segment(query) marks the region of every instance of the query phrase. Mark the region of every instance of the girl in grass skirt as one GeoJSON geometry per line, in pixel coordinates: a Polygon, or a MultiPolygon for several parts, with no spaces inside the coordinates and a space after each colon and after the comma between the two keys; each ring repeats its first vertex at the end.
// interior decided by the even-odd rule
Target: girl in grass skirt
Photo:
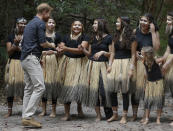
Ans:
{"type": "MultiPolygon", "coordinates": [[[[108,83],[109,89],[111,92],[111,103],[113,111],[113,116],[107,121],[110,122],[116,120],[118,120],[118,100],[117,96],[118,92],[121,92],[122,93],[123,101],[123,116],[120,122],[120,123],[125,124],[127,121],[127,115],[129,104],[129,96],[130,78],[129,74],[130,66],[132,71],[133,71],[135,66],[133,62],[131,64],[131,50],[132,46],[134,49],[135,44],[133,44],[134,40],[133,33],[132,29],[129,27],[130,23],[130,21],[129,17],[118,17],[116,24],[116,32],[115,37],[113,41],[113,57],[111,57],[110,62],[112,65],[110,63],[108,70],[109,71],[108,76],[108,83]]],[[[133,81],[133,86],[135,86],[135,81],[133,81]]],[[[135,57],[135,53],[134,51],[133,57],[135,57]]]]}
{"type": "Polygon", "coordinates": [[[23,37],[23,33],[25,26],[27,22],[26,19],[22,18],[18,18],[16,23],[16,27],[13,33],[8,36],[8,39],[6,44],[7,48],[7,50],[9,57],[6,67],[5,75],[5,79],[7,92],[8,112],[8,114],[4,116],[7,117],[8,117],[12,115],[12,110],[14,97],[18,97],[18,96],[22,99],[23,99],[24,91],[24,75],[23,70],[20,63],[21,48],[21,44],[23,37]]]}
{"type": "Polygon", "coordinates": [[[147,46],[142,48],[143,61],[146,71],[146,75],[145,93],[144,98],[145,116],[141,122],[144,124],[148,124],[149,121],[150,111],[152,108],[157,109],[157,121],[156,119],[157,124],[160,124],[160,119],[162,111],[162,110],[164,103],[164,93],[163,78],[161,70],[159,66],[154,58],[154,54],[153,49],[151,46],[147,46]]]}
{"type": "Polygon", "coordinates": [[[84,83],[85,77],[84,77],[86,73],[84,69],[86,65],[87,59],[83,53],[83,52],[78,49],[78,46],[81,45],[87,48],[89,39],[83,32],[84,31],[83,26],[83,24],[79,21],[74,21],[71,26],[71,33],[70,35],[66,35],[61,43],[57,48],[58,52],[62,53],[63,51],[64,55],[63,58],[60,63],[61,65],[61,74],[60,78],[58,78],[61,84],[61,88],[62,88],[60,96],[60,102],[61,100],[64,104],[65,112],[65,117],[61,119],[66,120],[70,120],[70,106],[71,102],[76,101],[78,106],[77,108],[78,114],[79,117],[83,117],[82,105],[81,105],[86,98],[86,91],[87,91],[86,87],[86,83],[84,83]]]}
{"type": "Polygon", "coordinates": [[[132,90],[135,92],[132,92],[131,100],[133,111],[133,121],[136,120],[137,116],[137,113],[140,99],[143,99],[144,95],[144,83],[145,85],[144,76],[144,72],[145,68],[142,62],[142,59],[140,58],[141,52],[142,47],[147,46],[152,46],[155,52],[159,49],[160,45],[160,42],[158,28],[154,20],[154,19],[151,14],[147,13],[140,18],[139,22],[139,26],[136,30],[135,32],[136,36],[136,40],[137,44],[136,49],[137,65],[136,70],[136,87],[132,90]]]}
{"type": "MultiPolygon", "coordinates": [[[[173,10],[171,13],[170,11],[167,15],[167,18],[166,33],[168,36],[168,43],[166,51],[163,57],[157,59],[157,62],[161,64],[163,64],[162,69],[163,74],[165,74],[165,87],[169,89],[170,89],[170,90],[172,94],[172,98],[173,96],[173,65],[172,67],[173,61],[173,27],[172,29],[173,25],[173,10]]],[[[173,122],[169,125],[173,126],[173,122]]]]}
{"type": "Polygon", "coordinates": [[[108,89],[107,70],[108,64],[108,57],[110,57],[111,51],[112,45],[111,47],[112,42],[112,38],[107,29],[107,25],[105,20],[103,19],[96,19],[93,25],[94,33],[88,50],[84,47],[81,46],[79,47],[89,58],[86,69],[87,71],[87,79],[86,79],[88,83],[88,101],[86,104],[91,107],[95,107],[95,109],[97,116],[96,121],[100,121],[101,119],[100,106],[104,106],[104,110],[106,115],[106,118],[109,119],[112,115],[112,109],[107,107],[107,102],[106,98],[108,89]]]}
{"type": "MultiPolygon", "coordinates": [[[[52,112],[50,115],[50,117],[55,117],[56,115],[56,109],[57,99],[60,93],[60,89],[58,86],[57,81],[58,59],[57,52],[53,49],[47,48],[49,49],[44,49],[44,51],[42,53],[43,69],[45,84],[46,89],[43,95],[42,100],[42,108],[43,110],[40,116],[42,116],[46,115],[46,105],[48,100],[52,100],[52,112]]],[[[55,28],[56,24],[54,20],[55,19],[50,18],[46,24],[46,37],[47,41],[53,44],[57,47],[57,45],[61,42],[61,38],[59,34],[55,32],[55,28]]]]}

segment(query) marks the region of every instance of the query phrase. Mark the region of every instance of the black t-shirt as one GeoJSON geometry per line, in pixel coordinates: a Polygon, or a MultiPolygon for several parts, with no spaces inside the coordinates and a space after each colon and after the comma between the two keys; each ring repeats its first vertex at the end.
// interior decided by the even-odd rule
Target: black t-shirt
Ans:
{"type": "Polygon", "coordinates": [[[151,33],[145,34],[144,35],[138,27],[136,30],[136,40],[138,44],[137,50],[140,51],[141,51],[142,47],[147,46],[153,46],[152,39],[152,34],[151,33]]]}
{"type": "Polygon", "coordinates": [[[102,51],[110,52],[109,51],[109,45],[112,44],[112,39],[111,35],[108,35],[104,37],[101,42],[99,41],[95,38],[94,39],[91,45],[91,55],[89,59],[94,61],[105,62],[103,61],[108,61],[108,58],[105,56],[104,55],[100,56],[101,57],[97,60],[96,60],[93,58],[96,53],[102,51]]]}
{"type": "MultiPolygon", "coordinates": [[[[55,33],[55,37],[54,38],[50,37],[47,37],[46,35],[46,40],[51,43],[55,43],[56,48],[57,46],[61,41],[61,36],[57,33],[55,33]]],[[[50,48],[44,48],[44,51],[50,50],[54,50],[56,49],[50,48]]]]}
{"type": "Polygon", "coordinates": [[[24,60],[30,53],[31,55],[31,53],[39,58],[40,58],[40,57],[42,53],[43,49],[40,44],[47,42],[46,41],[46,35],[45,33],[46,29],[45,22],[38,17],[36,15],[26,26],[24,30],[22,45],[21,58],[21,60],[24,60]]]}
{"type": "Polygon", "coordinates": [[[152,66],[150,72],[148,66],[145,65],[147,64],[144,64],[146,69],[147,75],[147,77],[148,81],[152,81],[153,82],[159,80],[163,78],[161,71],[161,70],[158,64],[154,61],[154,64],[152,66]]]}
{"type": "Polygon", "coordinates": [[[129,48],[128,50],[125,46],[123,49],[120,45],[121,43],[122,42],[118,41],[114,44],[115,51],[115,55],[114,58],[117,59],[122,59],[131,58],[131,49],[129,48]]]}
{"type": "MultiPolygon", "coordinates": [[[[21,53],[21,51],[14,51],[13,54],[12,54],[8,57],[11,59],[20,59],[21,53]]],[[[8,38],[7,42],[11,42],[12,46],[14,43],[15,34],[13,33],[9,35],[8,38]]]]}
{"type": "Polygon", "coordinates": [[[173,53],[173,34],[169,36],[168,44],[170,48],[171,52],[172,55],[173,53]]]}
{"type": "MultiPolygon", "coordinates": [[[[78,48],[78,44],[79,45],[84,41],[90,42],[89,41],[89,37],[88,36],[83,34],[84,35],[82,35],[76,40],[71,40],[70,35],[66,35],[63,40],[63,43],[65,43],[65,46],[72,48],[78,48]]],[[[85,57],[85,55],[83,54],[76,54],[69,52],[64,52],[65,55],[71,58],[78,58],[85,57]]]]}

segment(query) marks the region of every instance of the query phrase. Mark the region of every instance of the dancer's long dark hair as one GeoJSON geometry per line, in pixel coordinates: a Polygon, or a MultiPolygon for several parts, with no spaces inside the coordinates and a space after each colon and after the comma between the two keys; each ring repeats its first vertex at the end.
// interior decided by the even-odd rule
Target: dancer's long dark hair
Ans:
{"type": "Polygon", "coordinates": [[[155,27],[155,31],[158,31],[159,29],[157,24],[155,20],[154,19],[154,18],[151,13],[145,13],[145,14],[140,17],[144,17],[142,16],[146,17],[148,19],[149,23],[153,23],[155,27]]]}
{"type": "Polygon", "coordinates": [[[113,40],[114,44],[115,44],[119,41],[121,33],[123,33],[122,36],[122,40],[120,46],[122,48],[131,49],[131,43],[134,37],[133,35],[133,31],[131,27],[130,26],[130,18],[128,17],[119,17],[121,21],[121,28],[120,30],[116,30],[115,33],[113,40]]]}
{"type": "Polygon", "coordinates": [[[92,31],[94,32],[92,32],[91,42],[89,43],[92,43],[96,36],[97,34],[99,37],[98,41],[99,40],[98,44],[99,42],[100,44],[103,39],[103,34],[109,34],[109,31],[107,25],[107,21],[104,19],[95,19],[95,21],[98,21],[98,27],[97,32],[92,31]]]}

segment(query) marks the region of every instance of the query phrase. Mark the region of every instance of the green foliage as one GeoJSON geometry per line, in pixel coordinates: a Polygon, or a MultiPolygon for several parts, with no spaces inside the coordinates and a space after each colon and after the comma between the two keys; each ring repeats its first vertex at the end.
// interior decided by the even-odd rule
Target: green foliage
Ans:
{"type": "Polygon", "coordinates": [[[0,65],[6,62],[8,56],[7,55],[6,48],[4,47],[0,47],[0,65]]]}

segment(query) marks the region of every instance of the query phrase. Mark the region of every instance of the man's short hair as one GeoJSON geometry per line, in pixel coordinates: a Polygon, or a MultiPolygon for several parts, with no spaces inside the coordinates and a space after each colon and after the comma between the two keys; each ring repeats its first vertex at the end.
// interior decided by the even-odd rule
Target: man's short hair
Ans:
{"type": "Polygon", "coordinates": [[[49,4],[45,3],[41,3],[41,4],[37,6],[36,11],[37,9],[37,13],[43,13],[44,11],[48,12],[53,10],[53,9],[49,4]]]}

